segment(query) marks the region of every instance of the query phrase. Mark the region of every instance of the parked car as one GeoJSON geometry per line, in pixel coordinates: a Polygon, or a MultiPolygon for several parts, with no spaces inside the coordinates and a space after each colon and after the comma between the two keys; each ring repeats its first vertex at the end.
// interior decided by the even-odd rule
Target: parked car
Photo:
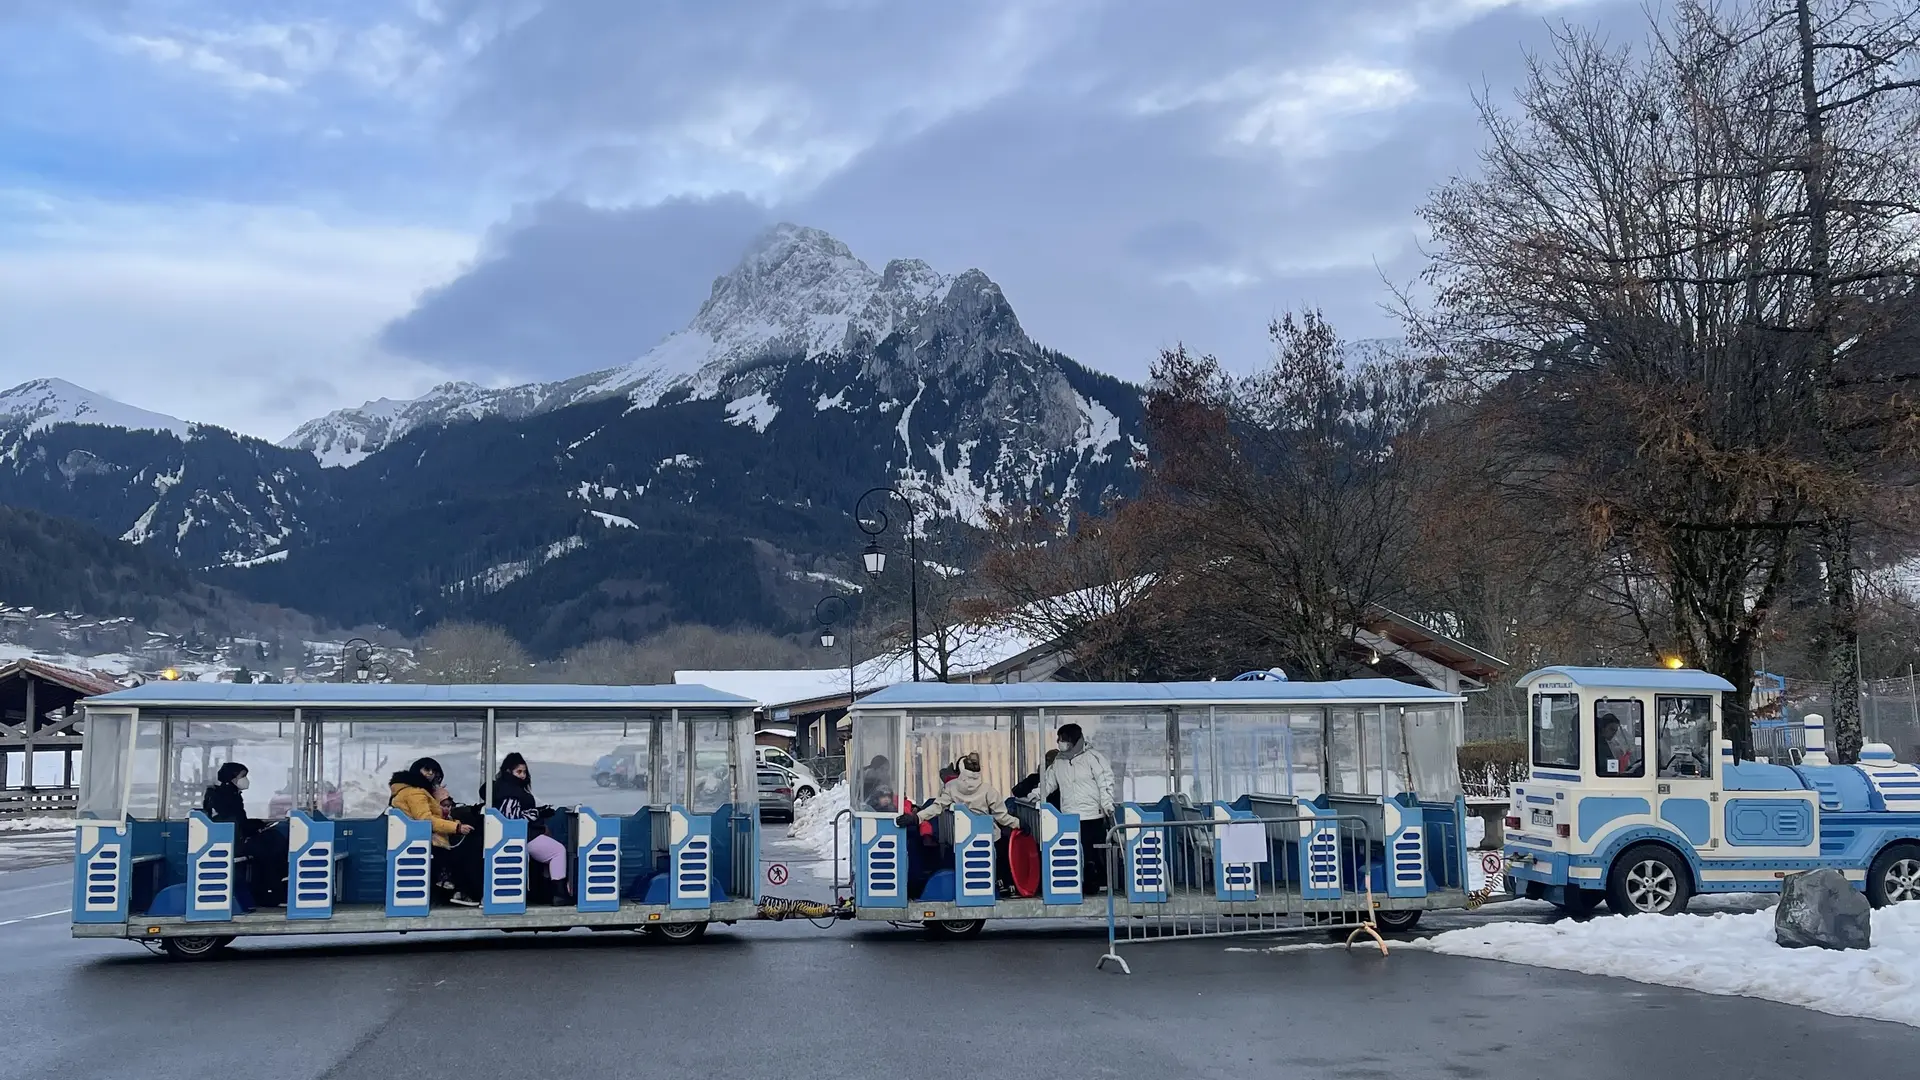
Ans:
{"type": "Polygon", "coordinates": [[[794,816],[795,796],[791,778],[782,770],[770,767],[757,770],[759,804],[761,820],[779,820],[792,821],[794,816]]]}
{"type": "Polygon", "coordinates": [[[777,747],[759,745],[756,749],[757,764],[762,768],[774,767],[788,774],[793,787],[793,800],[797,803],[813,797],[822,789],[823,785],[809,767],[796,761],[791,755],[777,747]]]}
{"type": "Polygon", "coordinates": [[[645,746],[623,745],[616,748],[613,752],[598,759],[594,767],[594,782],[601,787],[613,787],[629,789],[644,789],[647,785],[647,774],[648,751],[645,746]]]}

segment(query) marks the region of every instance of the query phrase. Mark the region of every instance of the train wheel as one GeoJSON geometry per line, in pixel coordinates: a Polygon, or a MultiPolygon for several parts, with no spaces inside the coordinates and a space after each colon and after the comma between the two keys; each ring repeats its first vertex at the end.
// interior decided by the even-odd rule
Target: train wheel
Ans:
{"type": "Polygon", "coordinates": [[[1423,914],[1422,910],[1381,910],[1374,913],[1375,923],[1380,930],[1390,932],[1403,932],[1412,930],[1418,925],[1423,914]]]}
{"type": "Polygon", "coordinates": [[[1920,901],[1920,845],[1908,844],[1896,844],[1883,851],[1874,861],[1869,871],[1866,884],[1867,896],[1875,907],[1908,901],[1920,901]]]}
{"type": "Polygon", "coordinates": [[[977,936],[983,931],[985,919],[972,919],[970,920],[936,920],[923,923],[925,931],[929,936],[939,939],[968,938],[977,936]]]}
{"type": "Polygon", "coordinates": [[[653,931],[664,940],[674,943],[685,943],[699,940],[706,934],[709,924],[705,922],[682,922],[680,923],[659,923],[652,927],[653,931]]]}
{"type": "Polygon", "coordinates": [[[1692,894],[1690,870],[1680,857],[1667,848],[1655,844],[1631,848],[1615,861],[1609,875],[1606,893],[1609,908],[1620,915],[1647,914],[1671,915],[1684,913],[1692,894]]]}
{"type": "Polygon", "coordinates": [[[211,936],[192,936],[170,937],[161,940],[161,947],[172,959],[203,959],[221,951],[232,942],[233,936],[211,936]]]}

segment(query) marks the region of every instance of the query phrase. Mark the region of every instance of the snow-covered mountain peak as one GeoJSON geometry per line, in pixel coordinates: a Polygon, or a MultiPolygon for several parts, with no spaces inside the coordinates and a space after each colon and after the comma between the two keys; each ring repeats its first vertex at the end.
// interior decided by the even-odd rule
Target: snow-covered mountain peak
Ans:
{"type": "Polygon", "coordinates": [[[189,424],[177,418],[137,408],[58,378],[45,378],[26,382],[0,393],[0,428],[28,435],[62,423],[88,424],[138,430],[165,431],[186,439],[189,433],[189,424]]]}

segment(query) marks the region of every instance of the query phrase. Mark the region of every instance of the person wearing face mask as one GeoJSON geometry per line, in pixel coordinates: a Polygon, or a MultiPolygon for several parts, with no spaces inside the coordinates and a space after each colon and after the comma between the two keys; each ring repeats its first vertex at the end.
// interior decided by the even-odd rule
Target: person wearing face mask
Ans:
{"type": "Polygon", "coordinates": [[[1018,828],[1018,820],[1008,811],[1004,799],[987,785],[982,775],[979,755],[971,752],[956,761],[957,771],[936,796],[916,812],[900,814],[895,823],[910,828],[919,823],[929,821],[957,805],[989,817],[995,822],[996,882],[1002,896],[1013,896],[1008,869],[1006,838],[1009,830],[1018,828]]]}
{"type": "Polygon", "coordinates": [[[287,841],[284,834],[265,821],[247,817],[244,792],[250,787],[249,771],[243,763],[229,761],[218,768],[216,783],[206,788],[200,810],[215,822],[228,822],[234,825],[236,855],[247,856],[246,879],[255,904],[272,906],[284,903],[287,869],[287,841]]]}
{"type": "MultiPolygon", "coordinates": [[[[452,837],[462,837],[472,832],[472,826],[442,815],[442,809],[435,793],[444,779],[444,770],[436,760],[429,757],[416,760],[407,769],[393,773],[390,779],[390,806],[410,818],[427,822],[430,827],[436,884],[451,881],[451,861],[448,857],[452,844],[452,837]]],[[[461,906],[478,906],[478,901],[463,890],[456,889],[450,901],[461,906]]]]}
{"type": "Polygon", "coordinates": [[[1043,799],[1057,791],[1061,812],[1079,815],[1082,849],[1085,854],[1083,881],[1087,893],[1099,891],[1105,884],[1105,849],[1114,813],[1114,776],[1107,758],[1088,744],[1079,725],[1068,722],[1057,731],[1057,752],[1051,765],[1044,770],[1036,796],[1043,799]]]}

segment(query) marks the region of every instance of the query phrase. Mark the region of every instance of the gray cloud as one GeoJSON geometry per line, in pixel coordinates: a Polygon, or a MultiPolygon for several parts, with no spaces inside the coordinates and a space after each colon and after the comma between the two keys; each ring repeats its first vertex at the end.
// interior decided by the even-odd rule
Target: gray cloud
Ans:
{"type": "MultiPolygon", "coordinates": [[[[1410,283],[1420,269],[1417,208],[1428,191],[1471,164],[1480,139],[1469,94],[1485,84],[1501,94],[1518,81],[1527,49],[1548,40],[1541,9],[1475,0],[1380,0],[1276,5],[1267,0],[1220,0],[1198,19],[1186,0],[1055,0],[1042,4],[893,5],[873,0],[806,0],[668,8],[606,0],[557,3],[495,38],[477,57],[454,122],[465,131],[521,150],[523,183],[550,176],[621,210],[553,199],[499,227],[486,258],[387,330],[388,345],[461,371],[566,374],[633,355],[692,316],[712,274],[725,270],[766,213],[833,231],[871,263],[912,255],[950,272],[977,266],[1001,283],[1034,337],[1096,367],[1139,379],[1158,350],[1182,340],[1245,368],[1266,353],[1265,323],[1283,308],[1320,305],[1353,337],[1392,332],[1385,282],[1410,283]],[[705,201],[657,200],[674,191],[724,192],[705,201]]],[[[1632,24],[1632,5],[1596,0],[1560,11],[1632,24]]]]}
{"type": "Polygon", "coordinates": [[[413,310],[384,329],[381,343],[386,348],[478,377],[556,378],[625,362],[686,323],[706,295],[712,278],[726,271],[753,235],[769,223],[764,210],[737,194],[710,199],[674,199],[649,207],[603,210],[557,197],[523,208],[493,231],[475,264],[454,280],[427,293],[413,310]]]}

